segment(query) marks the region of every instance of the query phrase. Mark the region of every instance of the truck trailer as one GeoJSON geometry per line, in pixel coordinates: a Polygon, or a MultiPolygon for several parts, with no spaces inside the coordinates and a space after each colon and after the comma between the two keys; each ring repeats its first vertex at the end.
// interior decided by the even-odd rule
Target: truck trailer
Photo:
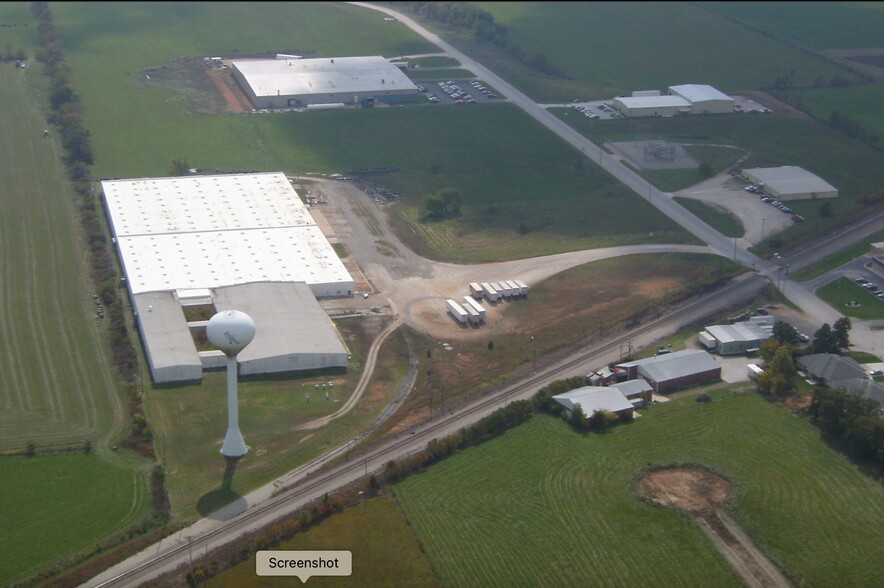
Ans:
{"type": "Polygon", "coordinates": [[[448,312],[461,324],[466,324],[469,319],[469,314],[462,306],[452,299],[448,299],[446,303],[448,312]]]}
{"type": "Polygon", "coordinates": [[[484,321],[486,316],[486,312],[485,308],[480,305],[475,299],[469,296],[465,296],[464,299],[465,303],[464,306],[468,311],[471,307],[477,312],[479,316],[481,321],[484,321]]]}
{"type": "Polygon", "coordinates": [[[470,294],[474,299],[481,300],[484,295],[484,291],[482,285],[478,283],[470,283],[469,286],[470,294]]]}
{"type": "Polygon", "coordinates": [[[494,303],[500,300],[500,293],[489,283],[482,283],[485,298],[490,302],[494,303]]]}

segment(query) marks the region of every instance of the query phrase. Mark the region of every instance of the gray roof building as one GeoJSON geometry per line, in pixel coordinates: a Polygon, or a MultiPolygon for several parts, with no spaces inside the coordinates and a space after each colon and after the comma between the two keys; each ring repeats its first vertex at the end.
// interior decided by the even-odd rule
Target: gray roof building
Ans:
{"type": "Polygon", "coordinates": [[[655,393],[661,394],[676,389],[720,379],[721,373],[721,367],[710,354],[703,350],[687,349],[650,358],[618,364],[615,366],[627,371],[627,378],[632,379],[640,377],[647,381],[652,387],[655,393]]]}
{"type": "Polygon", "coordinates": [[[825,198],[833,198],[838,196],[838,189],[819,177],[797,166],[782,166],[780,167],[744,169],[742,173],[747,180],[755,184],[763,184],[765,192],[780,200],[795,200],[825,198]]]}
{"type": "Polygon", "coordinates": [[[873,380],[867,375],[865,368],[852,358],[831,354],[816,354],[799,357],[797,361],[799,367],[806,373],[815,379],[820,380],[831,388],[857,396],[874,400],[884,406],[884,385],[873,380]]]}

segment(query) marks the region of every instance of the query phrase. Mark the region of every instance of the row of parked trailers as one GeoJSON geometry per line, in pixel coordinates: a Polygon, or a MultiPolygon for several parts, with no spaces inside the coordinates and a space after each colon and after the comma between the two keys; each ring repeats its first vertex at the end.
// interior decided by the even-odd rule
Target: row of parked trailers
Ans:
{"type": "Polygon", "coordinates": [[[523,296],[527,296],[528,288],[526,284],[519,280],[508,280],[510,281],[487,283],[473,283],[469,284],[470,295],[464,297],[462,302],[449,298],[446,302],[448,312],[461,324],[479,324],[485,321],[486,315],[486,309],[477,301],[483,298],[494,304],[503,298],[513,298],[523,296]]]}
{"type": "Polygon", "coordinates": [[[526,284],[519,280],[509,280],[505,281],[488,283],[471,283],[469,286],[471,296],[476,299],[480,299],[484,298],[493,303],[497,302],[503,298],[513,298],[528,295],[528,288],[526,284]]]}
{"type": "Polygon", "coordinates": [[[486,311],[472,296],[465,296],[462,303],[450,298],[446,303],[448,311],[459,323],[464,324],[468,323],[475,324],[479,324],[485,321],[486,311]]]}

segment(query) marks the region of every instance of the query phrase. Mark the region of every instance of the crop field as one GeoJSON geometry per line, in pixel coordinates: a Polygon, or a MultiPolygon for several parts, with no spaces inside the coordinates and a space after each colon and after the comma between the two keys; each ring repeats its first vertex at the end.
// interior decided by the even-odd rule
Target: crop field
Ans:
{"type": "Polygon", "coordinates": [[[96,454],[71,453],[67,454],[0,458],[0,519],[3,523],[0,533],[0,585],[6,586],[35,574],[57,560],[86,550],[113,534],[140,520],[149,510],[150,499],[143,473],[133,469],[126,470],[96,454]]]}
{"type": "MultiPolygon", "coordinates": [[[[77,216],[60,159],[60,146],[55,137],[43,138],[43,130],[47,125],[39,108],[47,91],[38,65],[17,70],[11,62],[0,63],[0,259],[0,365],[0,449],[21,451],[31,444],[38,455],[30,458],[0,457],[0,521],[0,584],[32,574],[63,556],[71,555],[136,521],[146,513],[144,463],[121,451],[112,455],[107,445],[123,433],[129,419],[108,351],[104,326],[96,316],[77,216]],[[45,451],[89,440],[96,455],[43,455],[45,451]]],[[[13,15],[6,3],[0,9],[0,23],[28,22],[30,15],[13,15]]],[[[22,47],[28,47],[28,35],[21,34],[22,47]]],[[[16,34],[11,34],[9,44],[16,48],[16,34]]],[[[21,33],[27,30],[23,26],[13,28],[21,33]]]]}
{"type": "Polygon", "coordinates": [[[842,277],[816,289],[815,294],[843,315],[863,320],[874,320],[884,318],[884,300],[877,298],[874,294],[847,278],[842,277]],[[847,306],[852,301],[858,302],[860,306],[847,306]]]}
{"type": "Polygon", "coordinates": [[[835,88],[819,88],[787,90],[782,93],[790,102],[800,105],[802,109],[813,114],[819,120],[828,121],[833,112],[837,112],[860,124],[867,134],[875,134],[884,142],[884,83],[873,84],[835,88]]]}
{"type": "MultiPolygon", "coordinates": [[[[541,102],[569,101],[574,98],[601,99],[638,90],[664,90],[672,85],[687,83],[707,83],[727,93],[774,85],[775,78],[794,71],[797,84],[809,84],[820,75],[827,80],[838,74],[855,78],[846,70],[721,17],[701,5],[685,3],[652,3],[490,2],[478,4],[509,30],[509,38],[530,54],[540,52],[573,79],[566,80],[533,74],[510,67],[499,72],[526,94],[541,102]]],[[[492,51],[469,43],[468,52],[475,52],[490,65],[495,58],[492,51]]],[[[781,12],[791,11],[789,6],[782,5],[781,12]]]]}
{"type": "Polygon", "coordinates": [[[881,46],[881,32],[884,28],[884,6],[876,2],[751,2],[712,2],[704,4],[714,12],[771,32],[779,37],[786,37],[804,46],[820,50],[840,48],[865,48],[881,46]]]}
{"type": "Polygon", "coordinates": [[[884,583],[884,573],[877,562],[884,533],[879,523],[884,515],[884,490],[841,455],[828,448],[812,425],[751,393],[735,393],[733,388],[711,393],[713,401],[701,405],[689,397],[641,410],[643,418],[601,434],[580,435],[553,417],[540,416],[490,442],[468,450],[398,484],[395,493],[445,586],[505,585],[580,585],[590,578],[593,586],[740,586],[740,582],[689,517],[678,511],[656,507],[637,498],[632,488],[636,478],[648,464],[699,463],[711,468],[731,481],[736,490],[729,509],[756,544],[794,581],[812,586],[876,587],[884,583]]]}

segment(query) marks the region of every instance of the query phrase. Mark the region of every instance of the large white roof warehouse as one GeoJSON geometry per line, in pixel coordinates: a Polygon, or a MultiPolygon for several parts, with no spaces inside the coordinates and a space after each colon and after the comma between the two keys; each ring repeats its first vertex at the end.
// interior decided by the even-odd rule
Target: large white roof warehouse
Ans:
{"type": "Polygon", "coordinates": [[[231,62],[233,76],[249,97],[256,108],[297,108],[315,104],[326,104],[333,103],[356,104],[368,97],[382,102],[413,99],[419,94],[416,85],[396,66],[382,56],[359,56],[309,59],[286,58],[257,60],[237,60],[231,62]]]}
{"type": "Polygon", "coordinates": [[[184,307],[209,305],[216,311],[238,309],[250,314],[257,324],[256,339],[240,359],[242,373],[265,373],[347,366],[348,352],[330,319],[316,301],[316,297],[351,296],[355,283],[283,173],[252,174],[109,180],[101,182],[105,200],[152,376],[156,384],[200,379],[204,368],[218,367],[222,354],[216,350],[198,351],[193,333],[204,327],[201,321],[187,321],[184,307]]]}
{"type": "Polygon", "coordinates": [[[134,295],[142,292],[209,288],[261,281],[306,282],[317,297],[352,295],[353,280],[283,173],[262,174],[198,176],[103,181],[102,186],[117,244],[130,290],[134,295]]]}

